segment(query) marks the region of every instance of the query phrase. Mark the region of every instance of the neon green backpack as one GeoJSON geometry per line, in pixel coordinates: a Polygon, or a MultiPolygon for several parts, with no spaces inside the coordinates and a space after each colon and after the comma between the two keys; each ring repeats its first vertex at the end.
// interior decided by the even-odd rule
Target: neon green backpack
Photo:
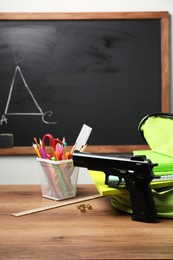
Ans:
{"type": "Polygon", "coordinates": [[[142,136],[145,141],[149,145],[151,150],[161,154],[173,157],[173,114],[165,113],[162,113],[158,114],[152,114],[145,117],[142,120],[139,124],[138,129],[142,136]]]}
{"type": "MultiPolygon", "coordinates": [[[[173,218],[173,114],[165,113],[161,113],[157,114],[152,114],[147,116],[143,118],[139,124],[138,129],[142,137],[149,146],[151,150],[133,151],[134,155],[144,155],[154,163],[158,163],[158,167],[154,167],[154,174],[160,176],[160,178],[156,183],[151,182],[152,192],[157,212],[158,217],[163,218],[173,218]]],[[[118,189],[116,194],[111,196],[111,204],[116,208],[124,212],[132,213],[131,204],[128,191],[122,188],[118,189]]]]}

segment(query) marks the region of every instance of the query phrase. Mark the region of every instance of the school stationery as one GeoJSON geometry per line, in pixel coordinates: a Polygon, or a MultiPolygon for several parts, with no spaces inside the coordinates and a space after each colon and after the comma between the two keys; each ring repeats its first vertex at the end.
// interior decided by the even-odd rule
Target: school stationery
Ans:
{"type": "Polygon", "coordinates": [[[53,160],[59,161],[60,160],[67,160],[71,158],[71,154],[67,151],[66,153],[66,144],[64,140],[64,137],[62,141],[57,138],[55,138],[50,134],[45,134],[40,142],[41,143],[38,143],[36,138],[34,138],[35,144],[33,144],[33,147],[38,157],[39,158],[53,160]]]}
{"type": "Polygon", "coordinates": [[[96,195],[85,196],[87,197],[75,198],[70,199],[67,201],[61,202],[51,205],[45,206],[38,208],[27,210],[19,212],[13,213],[10,215],[17,217],[23,216],[39,212],[48,210],[52,209],[66,206],[74,204],[79,203],[86,201],[95,199],[103,197],[99,194],[94,194],[96,195]]]}
{"type": "Polygon", "coordinates": [[[75,197],[76,196],[77,184],[79,169],[78,167],[74,167],[72,160],[73,159],[55,161],[46,159],[38,158],[37,159],[39,166],[41,181],[41,187],[42,195],[43,197],[55,200],[63,200],[69,198],[75,197]]]}
{"type": "Polygon", "coordinates": [[[79,150],[83,148],[86,144],[91,133],[92,129],[92,128],[85,124],[83,124],[82,128],[76,140],[75,145],[75,150],[79,150]]]}
{"type": "Polygon", "coordinates": [[[42,145],[41,150],[42,150],[44,155],[43,158],[46,157],[46,158],[51,160],[53,156],[56,160],[60,160],[62,159],[64,143],[57,138],[52,138],[54,137],[50,134],[45,134],[42,139],[42,145]],[[48,139],[49,146],[50,148],[50,152],[47,152],[46,147],[46,140],[48,139]],[[61,146],[61,149],[57,148],[60,146],[61,146]]]}
{"type": "Polygon", "coordinates": [[[51,199],[57,200],[61,200],[77,196],[76,195],[77,183],[79,168],[73,166],[72,158],[73,149],[77,147],[83,150],[86,148],[86,143],[88,139],[92,129],[88,126],[84,124],[73,147],[71,151],[66,151],[66,145],[65,138],[62,139],[62,141],[57,138],[55,138],[50,134],[45,134],[38,144],[37,138],[34,138],[35,144],[33,144],[33,148],[34,148],[38,157],[36,157],[40,167],[41,184],[42,196],[51,199]]]}

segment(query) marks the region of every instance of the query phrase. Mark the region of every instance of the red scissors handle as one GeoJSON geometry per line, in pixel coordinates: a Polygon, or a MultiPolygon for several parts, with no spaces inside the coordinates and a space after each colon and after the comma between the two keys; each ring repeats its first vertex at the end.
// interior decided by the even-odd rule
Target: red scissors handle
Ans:
{"type": "Polygon", "coordinates": [[[56,147],[57,143],[59,143],[63,145],[63,142],[58,139],[52,138],[54,137],[50,134],[45,134],[42,139],[42,149],[43,149],[45,154],[48,159],[51,159],[53,155],[52,153],[48,153],[46,150],[45,143],[47,137],[49,140],[49,146],[53,148],[54,151],[56,151],[56,147]]]}

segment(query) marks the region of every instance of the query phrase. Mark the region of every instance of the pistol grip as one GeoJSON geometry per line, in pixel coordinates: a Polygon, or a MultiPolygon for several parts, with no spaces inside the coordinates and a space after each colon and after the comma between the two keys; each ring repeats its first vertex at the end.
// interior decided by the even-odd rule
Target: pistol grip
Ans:
{"type": "Polygon", "coordinates": [[[132,220],[144,222],[157,222],[157,213],[156,209],[155,204],[150,186],[150,182],[149,184],[144,177],[142,177],[141,173],[139,179],[135,174],[129,173],[128,173],[126,177],[126,181],[127,189],[128,189],[131,201],[132,209],[132,220]]]}

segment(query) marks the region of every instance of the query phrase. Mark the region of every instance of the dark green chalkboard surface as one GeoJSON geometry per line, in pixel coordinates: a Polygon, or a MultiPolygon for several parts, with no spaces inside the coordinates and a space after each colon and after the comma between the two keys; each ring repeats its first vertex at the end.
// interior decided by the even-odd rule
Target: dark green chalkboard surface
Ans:
{"type": "Polygon", "coordinates": [[[169,14],[165,13],[136,13],[60,14],[0,14],[0,133],[14,133],[14,147],[28,147],[32,145],[33,137],[42,137],[45,133],[49,133],[61,139],[64,135],[69,145],[73,145],[78,134],[83,124],[89,125],[93,130],[88,143],[92,146],[107,147],[143,145],[143,141],[137,130],[138,124],[145,115],[156,112],[169,111],[169,24],[169,14]]]}

